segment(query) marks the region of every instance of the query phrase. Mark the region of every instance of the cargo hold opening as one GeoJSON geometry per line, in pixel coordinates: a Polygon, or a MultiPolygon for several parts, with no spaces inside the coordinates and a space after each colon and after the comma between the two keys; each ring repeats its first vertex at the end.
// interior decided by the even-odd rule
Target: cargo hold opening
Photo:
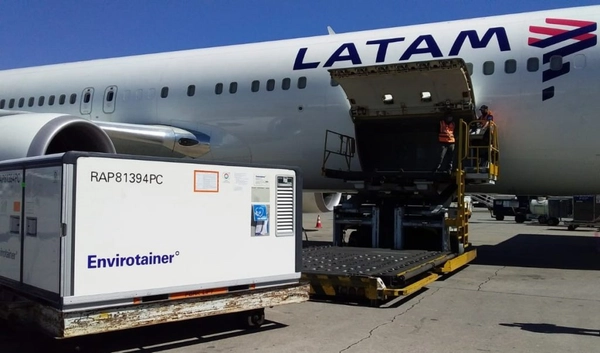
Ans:
{"type": "MultiPolygon", "coordinates": [[[[401,171],[408,172],[433,172],[439,163],[442,149],[439,140],[440,121],[447,111],[451,111],[455,125],[455,137],[461,120],[468,122],[476,118],[474,108],[475,97],[465,61],[458,58],[370,66],[329,69],[332,79],[336,81],[344,91],[350,104],[350,115],[355,127],[356,150],[363,172],[385,172],[401,171]]],[[[454,161],[457,160],[457,149],[455,144],[454,161]]]]}
{"type": "MultiPolygon", "coordinates": [[[[407,118],[390,119],[357,123],[355,128],[357,151],[363,171],[376,171],[434,171],[439,162],[441,153],[441,146],[438,139],[440,115],[429,117],[407,118]]],[[[455,148],[455,160],[457,156],[457,149],[455,148]]]]}

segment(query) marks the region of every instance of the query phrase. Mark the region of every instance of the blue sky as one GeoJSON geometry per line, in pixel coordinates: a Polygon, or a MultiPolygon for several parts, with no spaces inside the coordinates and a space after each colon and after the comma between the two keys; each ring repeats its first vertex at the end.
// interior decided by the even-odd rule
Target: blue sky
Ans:
{"type": "Polygon", "coordinates": [[[329,24],[337,33],[475,17],[584,5],[595,5],[599,0],[437,0],[419,1],[409,0],[383,1],[271,0],[251,0],[241,1],[219,0],[46,0],[0,0],[0,69],[149,53],[301,37],[325,34],[329,24]]]}

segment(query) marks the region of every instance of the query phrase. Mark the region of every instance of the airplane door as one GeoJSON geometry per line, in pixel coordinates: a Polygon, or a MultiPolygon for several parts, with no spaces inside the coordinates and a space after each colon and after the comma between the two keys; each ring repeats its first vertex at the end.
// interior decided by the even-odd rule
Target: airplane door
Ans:
{"type": "Polygon", "coordinates": [[[103,108],[104,113],[108,114],[112,114],[115,110],[116,100],[117,90],[117,86],[110,86],[106,88],[104,93],[103,108]]]}
{"type": "Polygon", "coordinates": [[[90,115],[92,111],[92,105],[94,90],[94,88],[90,87],[83,89],[82,96],[80,110],[81,114],[84,115],[90,115]]]}

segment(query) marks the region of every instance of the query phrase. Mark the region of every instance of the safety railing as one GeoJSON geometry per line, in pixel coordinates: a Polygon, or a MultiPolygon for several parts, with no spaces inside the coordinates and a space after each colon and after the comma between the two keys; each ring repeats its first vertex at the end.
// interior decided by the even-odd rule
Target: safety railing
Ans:
{"type": "Polygon", "coordinates": [[[464,152],[460,155],[465,159],[463,165],[467,173],[484,174],[488,174],[490,179],[497,179],[499,170],[499,155],[498,132],[496,124],[492,121],[484,121],[476,120],[467,124],[467,137],[463,142],[463,148],[464,152]]]}
{"type": "Polygon", "coordinates": [[[346,164],[347,170],[350,170],[352,158],[353,158],[356,152],[356,146],[355,139],[350,136],[341,134],[330,130],[326,130],[326,134],[322,167],[322,171],[325,172],[325,167],[327,162],[332,154],[335,155],[342,156],[346,164]]]}

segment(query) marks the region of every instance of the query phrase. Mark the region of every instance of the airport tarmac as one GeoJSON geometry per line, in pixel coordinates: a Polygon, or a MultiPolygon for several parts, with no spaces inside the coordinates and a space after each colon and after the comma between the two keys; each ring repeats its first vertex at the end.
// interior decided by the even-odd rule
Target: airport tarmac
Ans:
{"type": "MultiPolygon", "coordinates": [[[[473,263],[456,273],[431,284],[424,290],[385,308],[376,308],[310,301],[305,303],[266,309],[266,324],[257,331],[238,330],[235,322],[226,318],[209,318],[73,339],[63,347],[78,346],[83,352],[254,352],[346,352],[476,352],[596,352],[600,341],[600,234],[594,229],[567,230],[564,226],[550,227],[534,223],[516,224],[511,216],[503,221],[495,221],[485,209],[476,209],[470,223],[470,240],[478,249],[478,256],[473,263]]],[[[0,330],[0,352],[8,353],[47,352],[53,346],[52,342],[35,334],[5,329],[0,330]]],[[[331,241],[332,214],[321,214],[322,228],[314,231],[317,214],[304,214],[304,223],[310,241],[331,241]]]]}

